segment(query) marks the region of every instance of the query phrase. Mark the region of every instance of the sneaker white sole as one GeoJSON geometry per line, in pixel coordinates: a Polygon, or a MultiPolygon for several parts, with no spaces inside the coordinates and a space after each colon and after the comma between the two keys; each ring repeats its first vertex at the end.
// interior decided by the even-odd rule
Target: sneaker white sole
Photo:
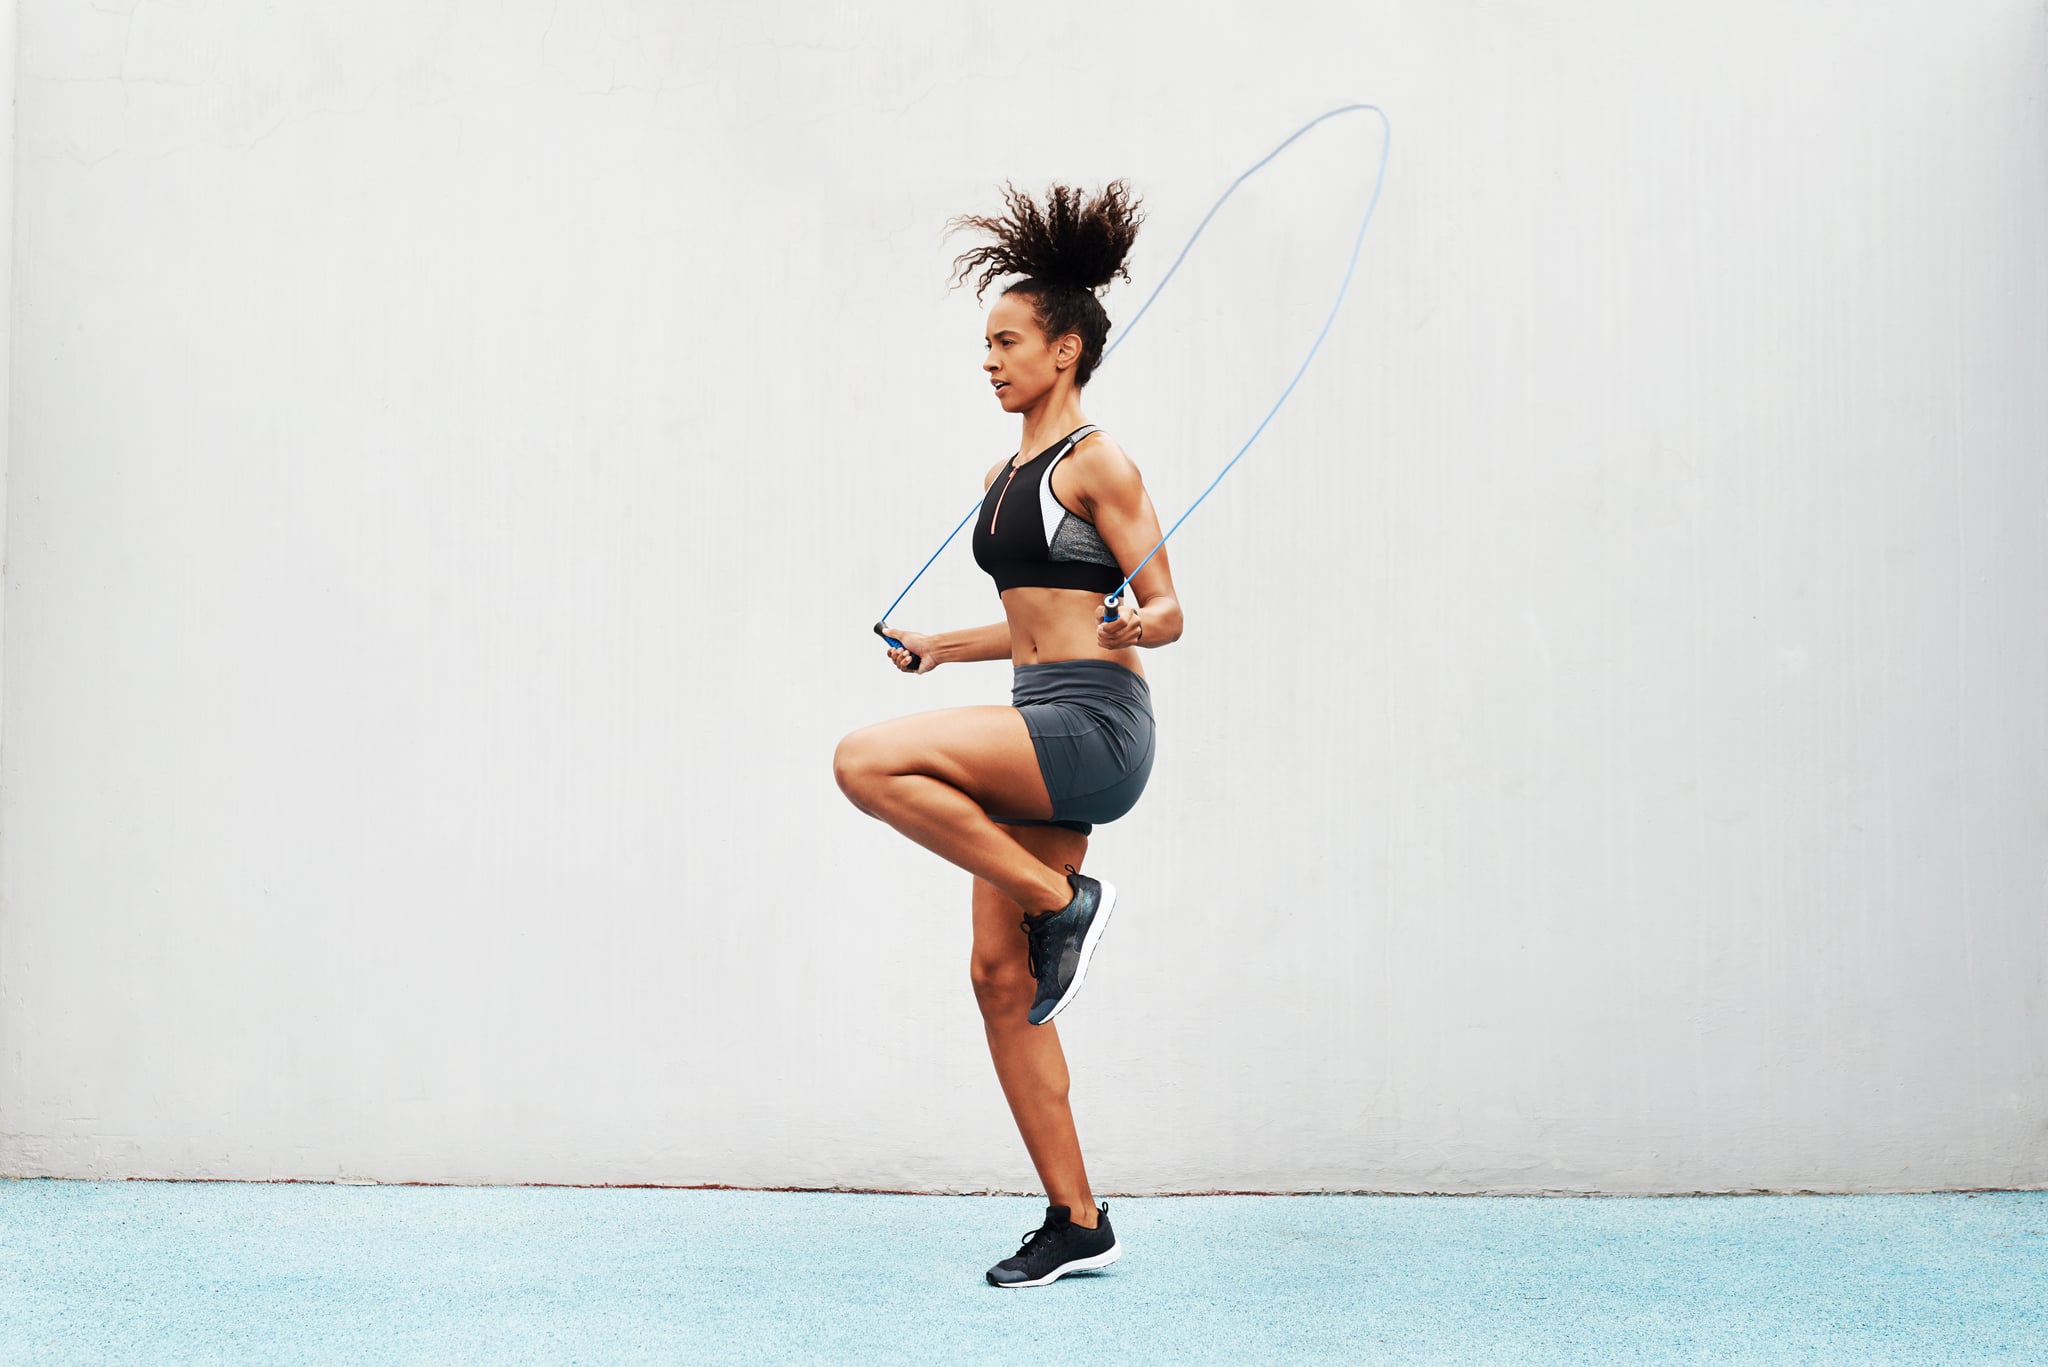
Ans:
{"type": "Polygon", "coordinates": [[[994,1283],[1000,1287],[1007,1289],[1018,1289],[1045,1285],[1070,1272],[1099,1268],[1117,1260],[1121,1254],[1120,1241],[1113,1241],[1111,1248],[1100,1254],[1063,1264],[1041,1278],[1020,1282],[994,1283]]]}
{"type": "Polygon", "coordinates": [[[1112,884],[1098,880],[1100,887],[1100,901],[1095,915],[1084,937],[1074,976],[1066,990],[1040,1024],[1048,1023],[1055,1018],[1074,1000],[1083,981],[1094,949],[1107,923],[1116,899],[1116,893],[1112,884]]]}

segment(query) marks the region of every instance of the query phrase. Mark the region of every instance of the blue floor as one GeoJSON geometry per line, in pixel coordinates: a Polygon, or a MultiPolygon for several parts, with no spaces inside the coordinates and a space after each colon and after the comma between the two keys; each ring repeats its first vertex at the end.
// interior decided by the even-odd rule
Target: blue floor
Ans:
{"type": "Polygon", "coordinates": [[[1126,1252],[1114,1266],[1027,1291],[990,1288],[980,1275],[1041,1219],[1042,1199],[630,1189],[493,1188],[0,1180],[0,1359],[9,1362],[733,1362],[748,1361],[1087,1362],[1552,1362],[1694,1360],[1793,1362],[2048,1362],[2048,1191],[1966,1195],[1655,1198],[1287,1197],[1110,1198],[1110,1216],[1126,1252]]]}

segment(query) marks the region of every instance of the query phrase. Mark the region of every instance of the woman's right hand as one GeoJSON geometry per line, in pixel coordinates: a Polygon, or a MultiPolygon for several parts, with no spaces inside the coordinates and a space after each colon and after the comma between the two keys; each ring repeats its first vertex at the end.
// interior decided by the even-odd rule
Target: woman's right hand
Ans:
{"type": "Polygon", "coordinates": [[[937,663],[932,637],[921,633],[892,629],[890,634],[903,643],[901,647],[891,647],[888,652],[891,659],[902,672],[922,674],[934,669],[937,663]],[[913,666],[910,659],[913,654],[919,657],[918,665],[913,666]]]}

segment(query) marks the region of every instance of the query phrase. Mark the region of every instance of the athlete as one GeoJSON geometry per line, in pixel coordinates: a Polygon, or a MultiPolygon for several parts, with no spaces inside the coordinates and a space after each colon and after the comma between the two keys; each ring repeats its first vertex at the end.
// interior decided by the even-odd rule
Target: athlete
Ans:
{"type": "Polygon", "coordinates": [[[1069,1073],[1052,1020],[1072,1002],[1117,899],[1113,885],[1080,873],[1093,825],[1125,815],[1143,791],[1155,757],[1150,689],[1135,652],[1171,644],[1182,635],[1182,614],[1163,547],[1144,564],[1111,619],[1104,599],[1161,541],[1159,523],[1136,465],[1110,437],[1085,419],[1079,398],[1103,352],[1110,323],[1096,292],[1120,274],[1142,216],[1121,180],[1090,199],[1069,186],[1051,186],[1043,206],[1008,186],[1009,217],[962,216],[949,225],[989,232],[996,240],[955,258],[955,286],[980,266],[977,302],[996,276],[1019,274],[987,312],[983,368],[999,408],[1022,419],[1019,450],[988,469],[973,538],[974,559],[995,581],[1005,620],[935,635],[889,628],[895,667],[921,676],[944,663],[1009,659],[1013,665],[1012,704],[930,710],[855,730],[835,750],[835,778],[853,804],[973,875],[970,974],[998,1078],[1050,1202],[1044,1223],[985,1275],[996,1286],[1029,1287],[1114,1261],[1122,1253],[1103,1205],[1092,1198],[1069,1103],[1069,1073]]]}

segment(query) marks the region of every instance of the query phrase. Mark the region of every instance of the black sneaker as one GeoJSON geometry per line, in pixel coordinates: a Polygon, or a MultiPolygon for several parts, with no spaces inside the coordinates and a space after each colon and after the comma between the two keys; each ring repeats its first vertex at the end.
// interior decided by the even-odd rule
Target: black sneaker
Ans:
{"type": "Polygon", "coordinates": [[[1093,951],[1112,910],[1116,894],[1112,885],[1081,874],[1068,864],[1067,880],[1075,893],[1066,908],[1025,917],[1020,923],[1027,937],[1030,967],[1039,987],[1027,1016],[1032,1024],[1044,1024],[1055,1016],[1076,996],[1093,951]]]}
{"type": "Polygon", "coordinates": [[[1103,1267],[1119,1258],[1122,1252],[1107,1215],[1107,1202],[1098,1204],[1098,1222],[1092,1230],[1071,1223],[1069,1207],[1049,1204],[1045,1221],[1039,1229],[1025,1233],[1019,1252],[988,1269],[986,1278],[994,1286],[1016,1288],[1045,1285],[1070,1272],[1103,1267]]]}

